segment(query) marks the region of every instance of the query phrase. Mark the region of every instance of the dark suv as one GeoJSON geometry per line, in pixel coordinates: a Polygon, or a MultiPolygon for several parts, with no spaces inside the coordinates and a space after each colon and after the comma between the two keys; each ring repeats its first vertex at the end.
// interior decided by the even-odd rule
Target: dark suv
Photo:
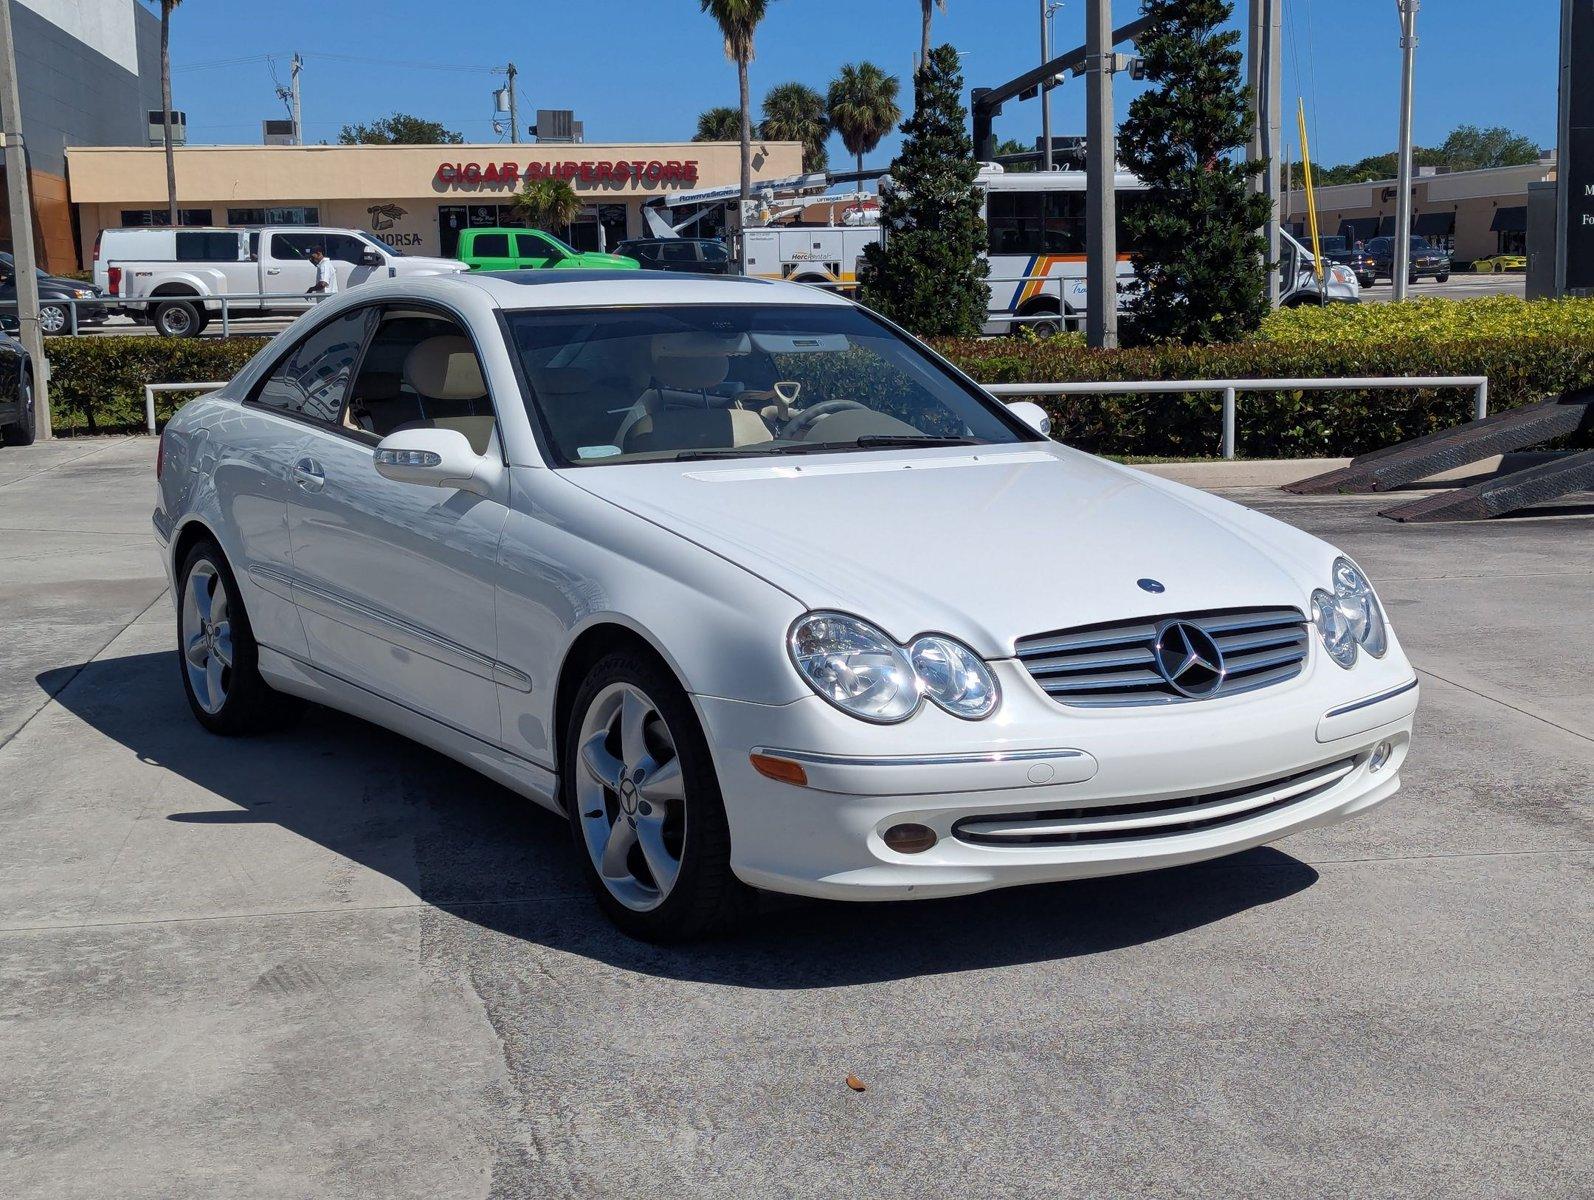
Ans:
{"type": "Polygon", "coordinates": [[[1319,241],[1323,255],[1329,261],[1344,265],[1354,273],[1360,286],[1365,288],[1372,285],[1376,280],[1375,262],[1363,247],[1349,245],[1346,237],[1339,235],[1321,235],[1319,241]]]}
{"type": "MultiPolygon", "coordinates": [[[[1408,282],[1416,282],[1419,277],[1428,276],[1440,284],[1450,279],[1451,263],[1447,250],[1431,245],[1421,237],[1412,236],[1410,240],[1408,282]]],[[[1367,253],[1374,263],[1375,277],[1388,277],[1393,281],[1394,237],[1380,235],[1367,242],[1367,253]]]]}
{"type": "Polygon", "coordinates": [[[732,274],[733,270],[729,253],[722,241],[712,239],[653,238],[625,240],[616,246],[614,252],[636,260],[643,269],[690,273],[717,274],[732,274]]]}

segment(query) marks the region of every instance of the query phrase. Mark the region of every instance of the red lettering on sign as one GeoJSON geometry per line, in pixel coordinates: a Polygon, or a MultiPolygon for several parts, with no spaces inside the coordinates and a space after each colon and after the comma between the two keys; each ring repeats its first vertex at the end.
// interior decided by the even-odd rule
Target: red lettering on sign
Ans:
{"type": "Polygon", "coordinates": [[[500,168],[500,176],[503,180],[510,181],[514,181],[519,179],[519,170],[517,164],[511,161],[503,164],[500,168]]]}
{"type": "Polygon", "coordinates": [[[452,164],[446,162],[439,164],[436,174],[436,179],[440,182],[447,184],[453,182],[456,176],[458,168],[456,164],[452,164]]]}
{"type": "Polygon", "coordinates": [[[609,183],[692,184],[699,181],[699,160],[672,160],[597,160],[515,163],[442,162],[437,165],[434,180],[442,187],[461,187],[485,185],[512,185],[523,179],[555,178],[574,181],[584,185],[609,183]]]}
{"type": "Polygon", "coordinates": [[[465,164],[461,173],[464,180],[468,183],[475,183],[480,182],[481,176],[481,169],[479,164],[472,162],[465,164]]]}
{"type": "Polygon", "coordinates": [[[489,163],[482,172],[481,178],[483,182],[499,182],[500,178],[498,170],[495,164],[489,163]]]}
{"type": "Polygon", "coordinates": [[[651,182],[655,182],[659,181],[662,175],[663,165],[659,160],[654,160],[647,163],[645,170],[645,178],[651,182]]]}
{"type": "Polygon", "coordinates": [[[533,179],[544,178],[546,171],[546,164],[539,162],[531,162],[526,165],[525,172],[526,179],[533,179]]]}
{"type": "Polygon", "coordinates": [[[682,181],[688,183],[696,183],[698,180],[698,160],[686,160],[683,164],[683,172],[682,181]]]}
{"type": "Polygon", "coordinates": [[[594,177],[597,182],[610,182],[614,165],[612,162],[599,160],[596,165],[594,177]]]}

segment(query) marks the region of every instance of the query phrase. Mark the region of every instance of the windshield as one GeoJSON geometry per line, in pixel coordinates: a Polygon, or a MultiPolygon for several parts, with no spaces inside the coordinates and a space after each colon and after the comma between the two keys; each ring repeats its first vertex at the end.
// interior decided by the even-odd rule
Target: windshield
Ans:
{"type": "Polygon", "coordinates": [[[376,247],[381,251],[391,256],[403,256],[403,251],[373,236],[361,233],[359,236],[366,242],[376,247]]]}
{"type": "Polygon", "coordinates": [[[562,467],[642,461],[753,457],[945,444],[1005,444],[1038,439],[1002,407],[958,380],[925,352],[861,310],[850,306],[705,305],[641,309],[532,310],[507,313],[508,334],[530,387],[528,405],[562,467]]]}
{"type": "Polygon", "coordinates": [[[552,245],[567,256],[576,256],[579,252],[555,236],[543,230],[536,230],[534,234],[552,245]]]}

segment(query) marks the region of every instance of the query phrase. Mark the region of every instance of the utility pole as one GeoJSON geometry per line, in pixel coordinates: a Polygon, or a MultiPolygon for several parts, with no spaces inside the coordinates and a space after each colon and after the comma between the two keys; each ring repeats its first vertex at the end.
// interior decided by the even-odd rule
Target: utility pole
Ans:
{"type": "MultiPolygon", "coordinates": [[[[1039,95],[1041,103],[1042,138],[1042,169],[1049,172],[1053,167],[1050,98],[1050,91],[1047,80],[1042,80],[1039,86],[1039,95]]],[[[1049,32],[1050,16],[1050,0],[1039,0],[1040,21],[1041,63],[1046,64],[1052,58],[1049,32]]]]}
{"type": "Polygon", "coordinates": [[[511,137],[512,143],[516,144],[520,142],[516,88],[517,68],[513,62],[508,62],[506,69],[511,137]]]}
{"type": "MultiPolygon", "coordinates": [[[[1257,232],[1265,242],[1264,258],[1269,264],[1277,260],[1281,217],[1280,177],[1281,117],[1281,0],[1250,0],[1247,73],[1255,120],[1246,150],[1247,162],[1262,162],[1264,170],[1255,178],[1254,186],[1269,202],[1269,215],[1257,232]]],[[[1277,308],[1280,292],[1279,278],[1276,270],[1266,270],[1266,282],[1269,306],[1277,308]]]]}
{"type": "Polygon", "coordinates": [[[1087,164],[1086,192],[1087,342],[1092,347],[1117,348],[1117,272],[1115,183],[1116,165],[1112,74],[1116,67],[1110,0],[1087,0],[1086,54],[1087,102],[1086,138],[1087,164]]]}
{"type": "Polygon", "coordinates": [[[52,436],[47,382],[49,374],[40,323],[27,159],[23,136],[10,6],[8,0],[0,0],[0,128],[3,132],[19,334],[32,366],[36,436],[45,440],[52,436]]]}
{"type": "Polygon", "coordinates": [[[1398,194],[1393,262],[1392,299],[1399,301],[1406,299],[1410,248],[1412,169],[1412,120],[1414,57],[1417,44],[1416,17],[1421,0],[1396,0],[1401,24],[1402,72],[1397,182],[1398,194]]]}
{"type": "Polygon", "coordinates": [[[301,115],[300,79],[303,63],[301,55],[295,51],[291,65],[290,93],[291,99],[291,118],[293,130],[293,144],[297,146],[303,145],[301,115]]]}

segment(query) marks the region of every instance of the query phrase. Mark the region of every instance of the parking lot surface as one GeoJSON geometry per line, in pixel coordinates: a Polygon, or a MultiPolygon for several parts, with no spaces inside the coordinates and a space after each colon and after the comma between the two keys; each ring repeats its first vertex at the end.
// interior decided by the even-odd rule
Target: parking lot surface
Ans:
{"type": "Polygon", "coordinates": [[[251,741],[211,739],[189,717],[178,680],[171,609],[149,531],[154,442],[103,438],[0,451],[0,1139],[0,1189],[7,1197],[902,1196],[1585,1196],[1594,1170],[1590,1105],[1594,720],[1594,503],[1574,501],[1547,515],[1460,526],[1398,526],[1374,515],[1388,499],[1294,498],[1260,487],[1231,494],[1341,544],[1370,572],[1422,678],[1423,706],[1402,794],[1359,820],[1199,867],[936,902],[870,906],[783,902],[733,940],[664,950],[622,940],[596,915],[561,822],[452,762],[356,720],[314,708],[295,731],[251,741]]]}
{"type": "MultiPolygon", "coordinates": [[[[1494,295],[1505,295],[1520,298],[1525,297],[1525,274],[1519,273],[1481,274],[1467,273],[1455,274],[1442,284],[1430,278],[1423,278],[1408,285],[1407,294],[1412,299],[1439,298],[1455,300],[1494,295]]],[[[1392,300],[1392,283],[1386,279],[1372,286],[1360,289],[1363,303],[1380,303],[1392,300]]]]}

